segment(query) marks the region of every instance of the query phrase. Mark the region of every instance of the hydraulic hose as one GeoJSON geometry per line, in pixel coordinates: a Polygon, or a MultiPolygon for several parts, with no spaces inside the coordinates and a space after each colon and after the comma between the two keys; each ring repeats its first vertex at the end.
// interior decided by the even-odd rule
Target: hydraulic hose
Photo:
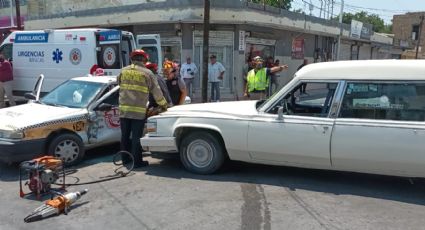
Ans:
{"type": "MultiPolygon", "coordinates": [[[[133,155],[127,151],[120,151],[115,154],[114,154],[112,162],[115,166],[121,166],[113,170],[115,174],[106,176],[104,177],[100,177],[100,179],[86,182],[66,183],[65,182],[65,186],[87,185],[92,184],[108,181],[120,178],[125,177],[130,174],[133,170],[134,169],[135,161],[133,155]],[[129,166],[126,171],[121,171],[119,170],[127,166],[125,166],[125,164],[129,166]],[[121,157],[121,163],[119,163],[120,159],[121,157]],[[127,158],[123,157],[127,155],[127,158]]],[[[65,171],[65,175],[69,176],[68,175],[76,172],[76,170],[72,169],[70,171],[68,170],[65,171]]],[[[60,183],[59,183],[55,183],[55,185],[64,185],[60,183]]],[[[77,178],[78,180],[79,182],[79,178],[77,178]]]]}

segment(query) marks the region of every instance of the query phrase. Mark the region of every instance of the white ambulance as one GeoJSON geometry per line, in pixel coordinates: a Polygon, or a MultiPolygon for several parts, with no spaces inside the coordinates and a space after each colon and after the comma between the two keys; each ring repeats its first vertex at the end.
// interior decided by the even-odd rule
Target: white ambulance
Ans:
{"type": "MultiPolygon", "coordinates": [[[[136,48],[136,44],[133,34],[129,32],[111,29],[83,28],[85,29],[76,29],[24,31],[17,31],[8,36],[4,42],[0,45],[0,52],[4,54],[7,58],[13,58],[14,86],[14,95],[21,96],[26,92],[32,91],[38,76],[42,73],[45,77],[42,90],[42,94],[49,92],[54,88],[67,80],[77,76],[82,76],[88,74],[91,70],[97,66],[105,70],[105,75],[117,75],[122,67],[130,64],[129,53],[136,48]]],[[[155,49],[161,51],[159,37],[158,37],[155,49]]],[[[162,57],[155,56],[157,62],[162,64],[162,57]]],[[[143,37],[139,37],[137,42],[143,44],[143,37]]]]}

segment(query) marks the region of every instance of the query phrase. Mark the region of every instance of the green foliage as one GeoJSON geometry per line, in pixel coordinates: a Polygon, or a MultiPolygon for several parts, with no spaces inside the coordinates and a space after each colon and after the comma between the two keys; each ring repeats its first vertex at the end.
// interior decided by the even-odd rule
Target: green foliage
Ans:
{"type": "Polygon", "coordinates": [[[290,9],[292,0],[249,0],[252,2],[260,4],[264,4],[279,8],[286,9],[290,9]]]}
{"type": "MultiPolygon", "coordinates": [[[[377,32],[386,33],[391,33],[392,29],[392,25],[385,25],[384,21],[379,15],[375,14],[369,14],[364,11],[359,12],[354,14],[350,13],[343,13],[343,23],[350,24],[353,19],[361,22],[366,23],[373,25],[373,31],[377,32]]],[[[334,18],[332,18],[336,20],[340,17],[338,16],[334,18]]]]}

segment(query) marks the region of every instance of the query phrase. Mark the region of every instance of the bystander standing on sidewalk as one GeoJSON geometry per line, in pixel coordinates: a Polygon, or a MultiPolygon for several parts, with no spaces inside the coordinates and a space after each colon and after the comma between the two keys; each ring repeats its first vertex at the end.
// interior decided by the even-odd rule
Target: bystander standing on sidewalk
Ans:
{"type": "Polygon", "coordinates": [[[210,62],[208,68],[208,80],[211,84],[211,97],[210,101],[213,102],[219,102],[220,100],[220,83],[223,79],[224,77],[225,69],[223,65],[219,62],[217,62],[216,57],[215,55],[211,55],[210,58],[210,62]]]}
{"type": "Polygon", "coordinates": [[[198,71],[197,66],[192,62],[190,57],[187,57],[186,62],[187,63],[183,63],[180,70],[180,75],[184,81],[188,92],[189,97],[193,98],[193,82],[194,78],[198,71]]]}

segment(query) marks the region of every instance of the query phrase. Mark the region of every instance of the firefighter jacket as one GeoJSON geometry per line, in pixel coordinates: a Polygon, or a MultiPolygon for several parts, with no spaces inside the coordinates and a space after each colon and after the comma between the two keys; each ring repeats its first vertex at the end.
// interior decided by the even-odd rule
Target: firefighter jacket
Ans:
{"type": "Polygon", "coordinates": [[[132,64],[123,68],[117,80],[120,86],[119,99],[119,103],[120,117],[123,118],[142,120],[146,118],[146,108],[150,92],[159,106],[167,108],[167,103],[161,91],[156,78],[151,71],[140,65],[132,64]]]}
{"type": "Polygon", "coordinates": [[[269,81],[267,77],[267,70],[266,68],[262,68],[256,72],[255,73],[255,69],[252,69],[252,70],[248,72],[247,78],[247,82],[248,92],[263,91],[267,89],[269,81]]]}

